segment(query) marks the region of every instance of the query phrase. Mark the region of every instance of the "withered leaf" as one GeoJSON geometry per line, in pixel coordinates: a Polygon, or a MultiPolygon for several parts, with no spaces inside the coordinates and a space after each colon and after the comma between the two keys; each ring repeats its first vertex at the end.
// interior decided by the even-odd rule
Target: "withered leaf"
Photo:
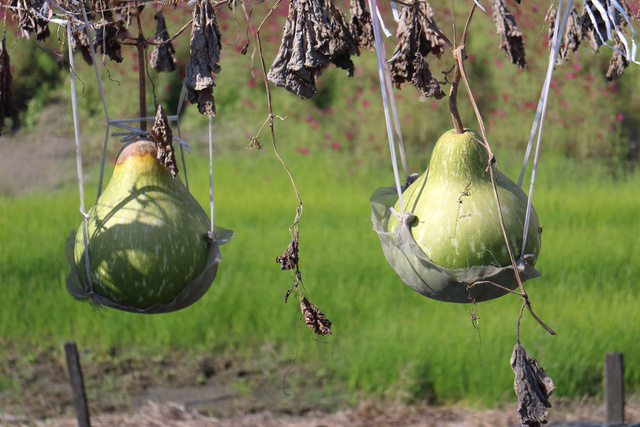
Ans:
{"type": "Polygon", "coordinates": [[[90,0],[91,7],[86,10],[89,20],[95,20],[97,15],[100,19],[104,19],[108,21],[113,21],[113,13],[110,5],[108,0],[90,0]]]}
{"type": "Polygon", "coordinates": [[[394,87],[401,89],[406,81],[412,81],[416,72],[415,64],[421,65],[415,60],[419,53],[424,60],[430,53],[440,58],[444,52],[445,41],[440,38],[437,32],[432,29],[427,20],[435,24],[433,10],[427,2],[416,2],[411,6],[403,6],[396,34],[399,39],[389,65],[392,80],[394,87]]]}
{"type": "Polygon", "coordinates": [[[413,65],[415,71],[411,79],[411,84],[423,92],[424,97],[432,97],[436,99],[442,99],[445,95],[444,91],[442,90],[438,81],[432,74],[430,70],[429,65],[424,59],[420,53],[417,53],[414,60],[413,65]]]}
{"type": "Polygon", "coordinates": [[[296,235],[291,241],[287,249],[283,253],[282,255],[276,258],[276,262],[281,263],[281,270],[289,270],[297,268],[299,259],[298,256],[298,236],[296,235]]]}
{"type": "Polygon", "coordinates": [[[156,31],[154,39],[156,44],[152,52],[149,63],[153,69],[159,72],[173,72],[176,68],[176,60],[174,57],[175,50],[170,41],[170,38],[168,34],[165,20],[160,10],[159,10],[154,17],[156,20],[156,31]]]}
{"type": "Polygon", "coordinates": [[[605,21],[591,0],[585,0],[585,9],[582,16],[583,37],[590,41],[593,52],[597,52],[599,48],[604,42],[603,38],[606,38],[606,23],[605,21]],[[591,19],[590,15],[587,9],[589,9],[594,18],[595,24],[591,19]]]}
{"type": "Polygon", "coordinates": [[[615,34],[614,37],[616,41],[615,46],[616,50],[613,51],[611,59],[606,74],[606,80],[611,81],[618,79],[623,73],[629,64],[629,62],[625,56],[620,52],[624,52],[625,48],[624,45],[617,34],[615,34]]]}
{"type": "Polygon", "coordinates": [[[500,34],[500,48],[504,50],[512,63],[517,65],[521,69],[526,67],[525,54],[522,35],[516,24],[514,17],[508,10],[505,5],[503,0],[494,0],[492,7],[494,24],[496,25],[497,34],[500,34]]]}
{"type": "Polygon", "coordinates": [[[351,19],[349,25],[352,37],[359,48],[365,48],[372,52],[375,47],[375,40],[371,16],[365,5],[365,0],[350,0],[350,9],[351,19]]]}
{"type": "Polygon", "coordinates": [[[72,32],[71,44],[73,51],[80,50],[83,58],[88,65],[93,65],[93,61],[91,53],[91,42],[87,36],[85,30],[76,30],[72,32]]]}
{"type": "Polygon", "coordinates": [[[339,67],[347,70],[349,76],[353,76],[354,66],[350,56],[360,54],[357,45],[341,12],[327,0],[290,0],[289,11],[283,34],[281,45],[268,74],[268,79],[278,86],[282,87],[304,98],[310,98],[316,93],[315,80],[318,74],[332,63],[339,67]]]}
{"type": "Polygon", "coordinates": [[[332,334],[331,328],[332,322],[319,310],[317,306],[310,302],[306,296],[303,296],[300,302],[300,308],[303,316],[304,316],[306,325],[316,334],[321,335],[332,334]]]}
{"type": "Polygon", "coordinates": [[[102,19],[95,25],[96,35],[94,42],[94,46],[99,48],[99,54],[105,54],[112,60],[119,63],[123,60],[120,41],[122,41],[127,37],[128,33],[123,21],[121,20],[115,22],[102,19]]]}
{"type": "Polygon", "coordinates": [[[4,121],[6,117],[17,117],[19,112],[13,96],[10,57],[6,47],[6,41],[4,35],[0,43],[0,135],[2,135],[2,130],[4,126],[4,121]]]}
{"type": "Polygon", "coordinates": [[[547,418],[549,414],[548,408],[552,406],[548,399],[555,389],[554,381],[546,375],[543,369],[535,359],[529,357],[524,349],[518,342],[514,348],[511,358],[511,363],[512,369],[515,375],[514,385],[514,389],[518,399],[518,418],[522,426],[539,426],[547,423],[547,418]]]}
{"type": "Polygon", "coordinates": [[[172,143],[173,141],[173,136],[166,113],[160,104],[156,102],[156,114],[154,124],[149,134],[153,137],[157,147],[157,154],[156,158],[170,170],[172,177],[176,178],[178,171],[174,150],[172,143]]]}
{"type": "Polygon", "coordinates": [[[25,36],[28,37],[35,34],[37,41],[44,41],[50,36],[49,21],[44,18],[51,13],[50,3],[40,0],[10,0],[7,5],[12,6],[8,10],[13,12],[19,19],[19,25],[25,36]]]}
{"type": "MultiPolygon", "coordinates": [[[[583,20],[574,7],[573,7],[570,12],[561,44],[559,52],[559,57],[564,60],[569,60],[569,53],[575,53],[578,49],[582,40],[585,36],[583,29],[583,20]]],[[[549,22],[549,43],[550,49],[554,41],[554,34],[556,22],[556,10],[552,8],[547,19],[549,22]]]]}
{"type": "Polygon", "coordinates": [[[221,34],[218,28],[215,11],[208,0],[197,0],[193,12],[193,22],[190,46],[190,59],[188,64],[185,82],[187,89],[187,99],[192,103],[197,105],[200,113],[215,116],[216,112],[213,91],[215,84],[211,73],[218,74],[221,69],[219,64],[221,47],[221,34]]]}

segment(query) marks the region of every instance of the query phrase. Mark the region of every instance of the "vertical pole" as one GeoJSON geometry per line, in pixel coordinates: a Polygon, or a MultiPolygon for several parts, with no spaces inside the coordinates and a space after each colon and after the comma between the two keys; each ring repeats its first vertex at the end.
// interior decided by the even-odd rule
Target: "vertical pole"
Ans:
{"type": "Polygon", "coordinates": [[[83,378],[76,343],[74,342],[66,342],[64,346],[68,370],[70,376],[70,380],[73,392],[74,400],[78,423],[78,427],[90,427],[90,419],[88,405],[85,392],[83,378]]]}
{"type": "Polygon", "coordinates": [[[619,426],[624,425],[624,366],[623,353],[618,352],[614,353],[608,353],[605,355],[604,368],[604,378],[605,388],[604,392],[605,398],[605,422],[607,426],[619,426]]]}

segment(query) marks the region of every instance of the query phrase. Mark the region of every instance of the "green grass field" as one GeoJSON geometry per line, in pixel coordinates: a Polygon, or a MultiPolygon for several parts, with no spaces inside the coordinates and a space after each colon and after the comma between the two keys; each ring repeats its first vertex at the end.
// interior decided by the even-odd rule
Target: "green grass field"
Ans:
{"type": "MultiPolygon", "coordinates": [[[[273,345],[282,361],[295,356],[299,333],[299,311],[293,298],[287,305],[283,300],[291,279],[274,260],[286,247],[297,202],[283,170],[267,147],[263,152],[229,152],[215,159],[216,224],[236,231],[236,238],[222,249],[224,260],[212,288],[198,303],[178,313],[146,316],[110,310],[98,311],[88,304],[77,302],[65,292],[64,279],[68,271],[63,252],[65,238],[80,222],[78,191],[73,186],[53,193],[1,198],[0,202],[0,269],[4,297],[0,301],[0,335],[6,347],[28,353],[29,348],[60,347],[63,341],[72,340],[98,354],[115,348],[142,354],[164,354],[177,348],[250,357],[264,343],[273,345]]],[[[317,150],[305,155],[286,147],[282,149],[295,177],[305,208],[300,227],[300,266],[310,299],[333,321],[334,335],[319,340],[303,327],[297,364],[313,364],[328,377],[353,390],[409,399],[434,398],[441,402],[464,401],[473,404],[490,404],[514,398],[509,360],[516,337],[516,323],[521,301],[514,295],[478,304],[480,335],[471,324],[467,306],[438,302],[422,297],[403,284],[387,264],[371,226],[368,198],[376,186],[392,184],[390,167],[370,166],[333,150],[317,150]]],[[[640,315],[638,307],[640,200],[637,196],[640,174],[614,179],[593,165],[567,160],[554,153],[543,161],[534,201],[543,227],[543,249],[537,266],[544,276],[526,283],[536,314],[559,334],[551,337],[525,312],[521,333],[522,344],[556,382],[558,396],[598,396],[601,389],[603,355],[611,351],[625,351],[627,391],[640,390],[640,315]]],[[[190,156],[189,173],[192,192],[203,205],[209,205],[206,156],[190,156]]],[[[87,204],[95,197],[96,175],[87,184],[87,204]]],[[[520,159],[502,159],[511,177],[520,159]]]]}

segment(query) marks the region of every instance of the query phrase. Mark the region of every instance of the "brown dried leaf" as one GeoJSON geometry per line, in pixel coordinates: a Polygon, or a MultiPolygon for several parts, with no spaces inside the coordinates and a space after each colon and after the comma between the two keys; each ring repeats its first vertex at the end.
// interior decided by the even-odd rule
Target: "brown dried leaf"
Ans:
{"type": "Polygon", "coordinates": [[[372,52],[375,47],[375,41],[371,16],[365,5],[365,0],[350,0],[350,7],[351,19],[349,25],[352,37],[359,48],[365,48],[372,52]]]}
{"type": "Polygon", "coordinates": [[[585,10],[581,18],[583,29],[583,38],[588,39],[594,53],[598,51],[600,46],[605,42],[601,39],[606,37],[606,23],[595,6],[590,0],[585,0],[585,10]],[[591,10],[596,22],[596,25],[592,22],[587,9],[591,10]]]}
{"type": "Polygon", "coordinates": [[[50,36],[49,23],[46,18],[51,12],[51,4],[42,0],[9,0],[8,5],[15,9],[7,9],[14,12],[14,17],[18,18],[20,27],[27,38],[35,34],[37,41],[43,41],[50,36]]]}
{"type": "Polygon", "coordinates": [[[616,33],[614,36],[616,41],[615,48],[618,49],[613,51],[612,55],[606,75],[606,78],[609,82],[617,79],[621,76],[629,64],[629,62],[626,58],[621,52],[624,52],[625,48],[618,35],[616,33]]]}
{"type": "Polygon", "coordinates": [[[11,67],[9,54],[6,48],[6,41],[4,36],[0,42],[0,137],[2,134],[2,130],[4,126],[4,121],[6,117],[17,117],[19,113],[18,108],[13,97],[11,67]]]}
{"type": "Polygon", "coordinates": [[[536,360],[529,357],[524,349],[517,343],[514,348],[511,358],[511,363],[512,369],[515,375],[514,385],[514,389],[518,398],[518,417],[522,426],[539,426],[542,424],[546,424],[549,413],[548,408],[552,406],[548,399],[555,389],[554,381],[548,376],[547,376],[536,360]]]}
{"type": "Polygon", "coordinates": [[[285,26],[281,45],[268,74],[268,79],[277,85],[286,89],[304,98],[311,98],[316,92],[315,77],[332,63],[339,67],[347,70],[349,77],[353,75],[354,65],[350,58],[354,55],[359,55],[358,47],[341,12],[327,0],[291,0],[289,7],[289,13],[285,26]]]}
{"type": "Polygon", "coordinates": [[[420,53],[417,53],[413,62],[413,66],[415,70],[410,83],[423,92],[424,97],[432,97],[436,99],[442,99],[445,95],[444,91],[442,90],[438,81],[432,74],[430,70],[429,65],[424,59],[420,53]]]}
{"type": "Polygon", "coordinates": [[[156,113],[154,125],[150,131],[150,135],[153,137],[157,147],[157,154],[156,158],[161,162],[170,170],[172,177],[176,177],[178,173],[174,149],[172,144],[173,140],[173,136],[168,119],[161,105],[156,102],[156,113]]]}
{"type": "Polygon", "coordinates": [[[108,0],[91,0],[90,4],[91,8],[87,12],[89,20],[95,20],[97,15],[100,19],[104,19],[108,21],[113,21],[113,13],[111,7],[108,0]]]}
{"type": "Polygon", "coordinates": [[[77,30],[72,32],[71,44],[73,51],[80,50],[83,58],[88,65],[93,65],[93,61],[91,53],[91,42],[87,36],[85,30],[77,30]]]}
{"type": "Polygon", "coordinates": [[[170,41],[169,33],[168,35],[165,19],[159,9],[154,18],[157,22],[156,27],[156,32],[154,40],[157,44],[155,45],[150,58],[149,65],[155,70],[159,72],[173,72],[176,68],[176,60],[174,57],[175,50],[170,41]]]}
{"type": "Polygon", "coordinates": [[[215,116],[215,103],[213,93],[214,81],[212,75],[220,72],[220,66],[221,34],[218,28],[215,11],[208,0],[197,0],[193,12],[193,22],[190,46],[190,59],[188,64],[185,83],[187,88],[187,99],[192,103],[197,105],[200,113],[215,116]]]}
{"type": "Polygon", "coordinates": [[[281,263],[281,270],[289,270],[297,268],[299,259],[298,256],[298,245],[299,243],[297,234],[291,241],[286,251],[284,251],[282,255],[276,258],[276,262],[281,263]]]}
{"type": "Polygon", "coordinates": [[[497,32],[500,36],[500,48],[506,52],[508,57],[513,64],[517,64],[520,69],[526,68],[525,52],[522,38],[522,34],[517,27],[514,17],[507,9],[503,0],[494,0],[492,8],[493,12],[493,18],[497,32]]]}
{"type": "Polygon", "coordinates": [[[416,74],[415,64],[421,65],[416,60],[418,53],[424,60],[430,53],[440,58],[444,52],[445,41],[441,39],[437,32],[432,29],[426,20],[430,21],[435,25],[433,10],[427,2],[417,2],[412,6],[403,6],[397,31],[398,42],[389,65],[394,87],[401,89],[406,81],[411,81],[416,74]]]}
{"type": "MultiPolygon", "coordinates": [[[[569,53],[576,53],[582,40],[586,37],[583,28],[583,18],[578,14],[577,10],[573,7],[568,18],[562,42],[560,46],[559,55],[560,59],[569,60],[569,53]]],[[[549,47],[552,47],[554,39],[554,33],[556,22],[556,10],[552,8],[547,18],[549,22],[549,47]]]]}
{"type": "Polygon", "coordinates": [[[331,328],[332,322],[319,310],[317,306],[311,303],[306,296],[303,296],[300,302],[300,308],[303,316],[304,316],[306,325],[316,334],[321,335],[332,334],[331,328]]]}
{"type": "Polygon", "coordinates": [[[127,37],[128,32],[122,20],[115,22],[102,19],[95,25],[96,35],[93,46],[99,48],[99,54],[105,54],[112,60],[118,63],[121,63],[123,59],[121,51],[122,45],[119,43],[127,37]]]}
{"type": "Polygon", "coordinates": [[[145,7],[144,3],[138,3],[137,10],[134,2],[125,2],[116,0],[114,3],[115,7],[114,8],[115,13],[120,16],[125,23],[128,28],[137,14],[141,14],[145,7]]]}

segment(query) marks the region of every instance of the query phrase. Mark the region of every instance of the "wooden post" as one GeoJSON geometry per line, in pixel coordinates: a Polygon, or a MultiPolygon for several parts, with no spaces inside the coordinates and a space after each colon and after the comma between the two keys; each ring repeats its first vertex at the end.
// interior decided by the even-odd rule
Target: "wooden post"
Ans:
{"type": "Polygon", "coordinates": [[[624,372],[623,353],[618,352],[614,353],[608,353],[605,355],[604,368],[604,378],[605,388],[604,392],[605,398],[605,422],[607,426],[620,426],[624,425],[624,372]]]}
{"type": "Polygon", "coordinates": [[[78,427],[90,427],[90,419],[88,406],[84,386],[83,377],[79,360],[79,356],[77,350],[76,342],[66,342],[64,346],[66,358],[73,394],[78,423],[78,427]]]}

